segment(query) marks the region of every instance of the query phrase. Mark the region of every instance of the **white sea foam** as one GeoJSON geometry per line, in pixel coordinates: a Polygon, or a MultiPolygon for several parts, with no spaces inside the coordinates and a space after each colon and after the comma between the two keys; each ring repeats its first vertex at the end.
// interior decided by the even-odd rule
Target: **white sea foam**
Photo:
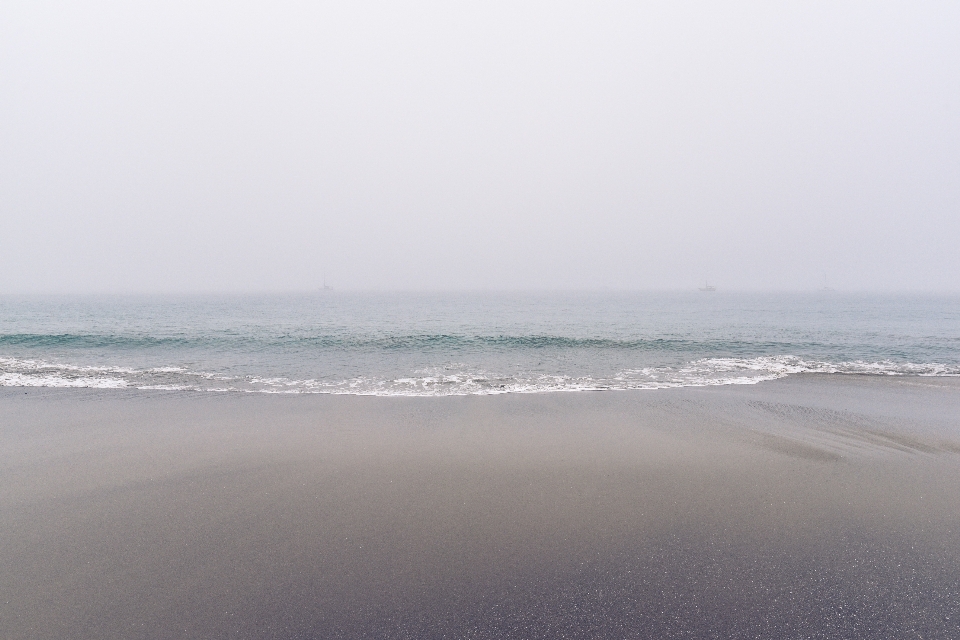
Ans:
{"type": "Polygon", "coordinates": [[[0,370],[7,371],[53,371],[87,373],[100,373],[133,374],[138,371],[129,367],[78,365],[67,363],[57,363],[38,360],[0,357],[0,370]]]}
{"type": "Polygon", "coordinates": [[[490,395],[494,394],[602,390],[654,389],[694,386],[753,384],[800,373],[837,374],[939,376],[960,376],[960,366],[937,363],[911,363],[852,361],[828,362],[785,355],[748,358],[703,358],[675,367],[664,366],[623,369],[607,377],[514,372],[508,374],[492,372],[459,363],[413,371],[408,375],[395,377],[361,376],[337,380],[309,378],[300,379],[277,376],[232,376],[172,366],[137,369],[120,366],[100,366],[0,357],[0,387],[59,387],[112,389],[133,388],[145,390],[270,393],[296,394],[313,393],[389,396],[490,395]]]}
{"type": "Polygon", "coordinates": [[[62,387],[112,389],[128,387],[127,381],[120,379],[102,376],[98,377],[84,376],[69,378],[52,374],[26,374],[10,372],[0,373],[0,386],[17,387],[62,387]]]}
{"type": "Polygon", "coordinates": [[[899,363],[888,360],[871,362],[861,360],[834,362],[804,359],[794,356],[787,355],[750,358],[713,358],[697,360],[680,370],[694,374],[709,372],[755,372],[766,379],[798,373],[809,373],[883,375],[960,376],[960,366],[940,363],[899,363]]]}

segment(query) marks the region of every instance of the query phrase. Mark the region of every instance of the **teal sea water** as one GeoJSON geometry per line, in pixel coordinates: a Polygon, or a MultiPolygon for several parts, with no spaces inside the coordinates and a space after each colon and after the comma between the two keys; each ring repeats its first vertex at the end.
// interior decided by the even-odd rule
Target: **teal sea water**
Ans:
{"type": "Polygon", "coordinates": [[[798,373],[944,376],[960,374],[960,296],[877,295],[824,292],[801,294],[692,293],[363,293],[333,292],[293,295],[202,296],[0,297],[0,385],[234,392],[436,395],[653,388],[700,385],[749,384],[798,373]]]}

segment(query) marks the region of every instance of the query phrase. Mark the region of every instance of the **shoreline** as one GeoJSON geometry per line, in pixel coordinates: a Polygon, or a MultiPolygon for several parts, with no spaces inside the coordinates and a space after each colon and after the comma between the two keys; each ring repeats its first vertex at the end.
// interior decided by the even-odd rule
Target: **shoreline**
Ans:
{"type": "Polygon", "coordinates": [[[83,389],[0,388],[0,636],[27,638],[62,637],[597,637],[952,637],[960,613],[960,378],[798,375],[757,384],[631,391],[430,397],[181,393],[83,389]]]}

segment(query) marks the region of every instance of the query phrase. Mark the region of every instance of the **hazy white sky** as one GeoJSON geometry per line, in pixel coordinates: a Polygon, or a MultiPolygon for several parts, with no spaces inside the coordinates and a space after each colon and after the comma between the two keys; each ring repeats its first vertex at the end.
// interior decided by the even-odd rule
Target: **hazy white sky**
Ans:
{"type": "Polygon", "coordinates": [[[7,0],[0,5],[0,292],[263,290],[311,289],[326,280],[337,288],[693,288],[705,278],[725,289],[814,289],[827,282],[837,289],[960,290],[960,10],[958,2],[369,2],[55,2],[7,0]]]}

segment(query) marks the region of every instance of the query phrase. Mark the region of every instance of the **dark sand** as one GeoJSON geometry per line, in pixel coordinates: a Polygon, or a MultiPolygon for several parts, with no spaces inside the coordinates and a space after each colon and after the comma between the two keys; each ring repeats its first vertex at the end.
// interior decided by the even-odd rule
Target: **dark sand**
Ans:
{"type": "Polygon", "coordinates": [[[760,385],[650,391],[442,398],[232,395],[0,388],[0,638],[960,638],[960,379],[801,376],[760,385]]]}

